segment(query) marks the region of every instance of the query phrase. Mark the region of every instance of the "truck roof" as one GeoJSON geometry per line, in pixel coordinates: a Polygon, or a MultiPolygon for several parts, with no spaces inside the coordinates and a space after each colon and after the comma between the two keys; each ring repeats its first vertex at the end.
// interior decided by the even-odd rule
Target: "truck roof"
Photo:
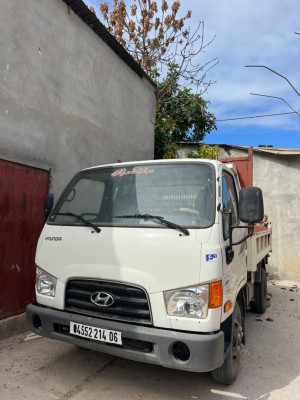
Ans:
{"type": "Polygon", "coordinates": [[[83,170],[87,170],[95,169],[99,168],[116,167],[120,168],[128,166],[164,164],[196,163],[201,163],[205,162],[213,165],[217,168],[221,163],[225,163],[229,169],[232,169],[234,173],[237,173],[242,188],[243,187],[249,187],[253,186],[253,148],[249,147],[248,156],[244,157],[235,157],[217,160],[205,159],[186,158],[170,159],[148,160],[139,161],[121,162],[109,164],[94,166],[83,170]]]}
{"type": "Polygon", "coordinates": [[[122,162],[114,163],[95,166],[84,169],[84,171],[94,169],[100,168],[115,167],[121,168],[126,166],[130,166],[156,164],[170,164],[191,163],[209,163],[216,166],[222,163],[218,160],[206,159],[184,158],[181,158],[179,159],[170,159],[148,160],[138,161],[122,162]]]}

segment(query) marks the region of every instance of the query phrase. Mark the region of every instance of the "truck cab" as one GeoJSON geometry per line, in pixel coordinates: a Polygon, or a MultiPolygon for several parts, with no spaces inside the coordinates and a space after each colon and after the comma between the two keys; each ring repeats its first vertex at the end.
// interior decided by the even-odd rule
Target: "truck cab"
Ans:
{"type": "Polygon", "coordinates": [[[249,273],[248,258],[250,240],[254,230],[253,224],[263,219],[262,198],[258,188],[241,188],[238,172],[234,165],[214,160],[181,159],[121,163],[90,168],[77,173],[63,192],[50,214],[38,242],[36,254],[36,302],[27,307],[27,319],[30,329],[35,333],[95,350],[127,358],[195,372],[213,371],[214,380],[227,384],[232,382],[237,374],[242,344],[244,340],[244,321],[247,307],[254,301],[254,287],[261,279],[256,266],[264,262],[270,247],[270,238],[259,258],[255,258],[256,250],[250,245],[256,270],[249,273]]]}

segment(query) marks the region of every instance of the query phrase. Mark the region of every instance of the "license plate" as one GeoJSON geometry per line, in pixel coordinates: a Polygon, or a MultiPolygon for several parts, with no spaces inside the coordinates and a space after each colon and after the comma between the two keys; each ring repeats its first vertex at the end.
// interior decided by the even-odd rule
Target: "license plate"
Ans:
{"type": "Polygon", "coordinates": [[[72,322],[70,322],[70,334],[76,335],[82,337],[109,343],[115,344],[122,345],[122,333],[117,331],[110,330],[94,327],[81,324],[72,322]]]}

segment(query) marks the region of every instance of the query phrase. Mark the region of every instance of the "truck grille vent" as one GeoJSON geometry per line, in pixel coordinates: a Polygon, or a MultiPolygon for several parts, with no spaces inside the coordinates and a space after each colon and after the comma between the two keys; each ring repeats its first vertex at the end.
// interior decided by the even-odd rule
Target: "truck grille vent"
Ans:
{"type": "Polygon", "coordinates": [[[65,309],[69,311],[100,318],[111,319],[147,325],[152,325],[150,309],[148,299],[145,291],[138,287],[111,282],[90,280],[83,280],[78,279],[67,282],[65,302],[65,309]],[[97,293],[107,294],[113,298],[113,304],[106,307],[97,305],[92,302],[91,297],[94,299],[97,297],[97,293]]]}

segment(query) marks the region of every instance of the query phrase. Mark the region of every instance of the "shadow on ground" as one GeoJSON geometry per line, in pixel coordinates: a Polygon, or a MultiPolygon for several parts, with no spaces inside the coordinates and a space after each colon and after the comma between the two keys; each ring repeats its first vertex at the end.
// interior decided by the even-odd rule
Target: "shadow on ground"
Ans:
{"type": "Polygon", "coordinates": [[[226,387],[213,382],[209,373],[199,374],[167,369],[157,366],[134,362],[75,347],[65,343],[30,336],[30,332],[0,342],[0,400],[36,399],[107,400],[125,400],[204,399],[248,399],[253,400],[264,399],[293,399],[300,398],[300,383],[299,378],[300,364],[298,354],[300,346],[299,285],[289,281],[268,281],[268,288],[270,306],[263,316],[247,313],[247,328],[246,345],[243,349],[241,368],[238,378],[232,385],[226,387]]]}

